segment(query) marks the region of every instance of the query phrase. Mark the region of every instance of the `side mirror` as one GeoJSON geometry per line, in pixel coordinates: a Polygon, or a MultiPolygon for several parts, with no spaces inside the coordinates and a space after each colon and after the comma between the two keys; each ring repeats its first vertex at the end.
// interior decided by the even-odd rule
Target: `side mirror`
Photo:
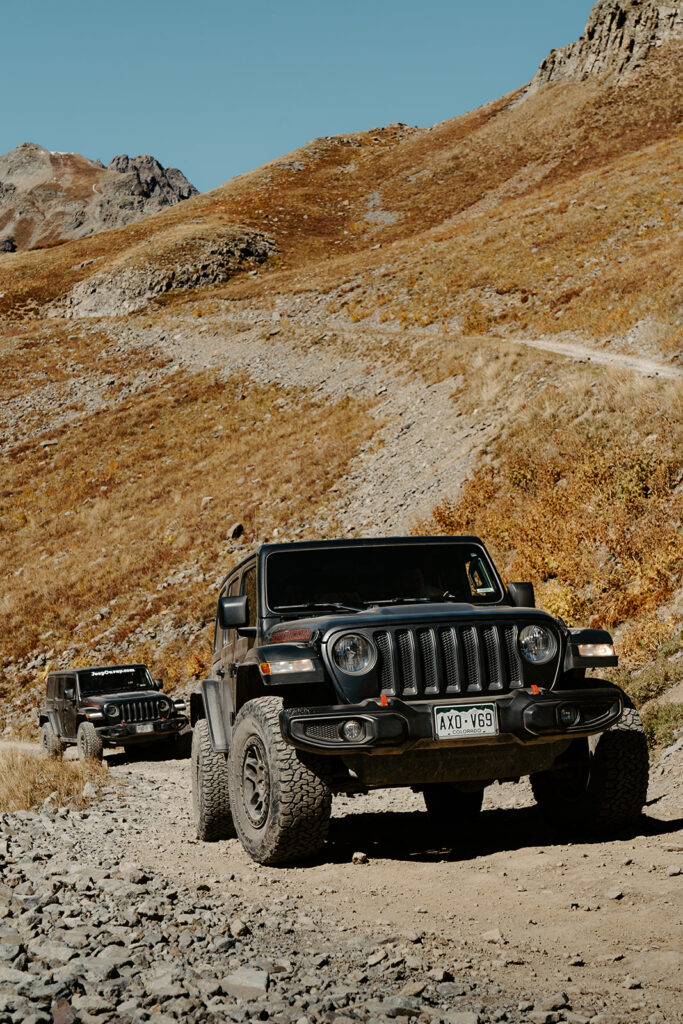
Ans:
{"type": "Polygon", "coordinates": [[[531,608],[535,607],[535,597],[533,584],[529,582],[515,582],[508,584],[508,593],[512,602],[513,606],[531,608]]]}
{"type": "Polygon", "coordinates": [[[245,595],[230,597],[220,597],[218,603],[218,624],[223,629],[239,628],[247,626],[249,621],[249,616],[248,597],[245,595]]]}
{"type": "Polygon", "coordinates": [[[65,688],[64,693],[64,700],[71,701],[75,699],[75,690],[72,688],[65,688]]]}
{"type": "Polygon", "coordinates": [[[159,691],[163,690],[163,680],[161,679],[154,679],[154,684],[157,690],[159,691]]]}

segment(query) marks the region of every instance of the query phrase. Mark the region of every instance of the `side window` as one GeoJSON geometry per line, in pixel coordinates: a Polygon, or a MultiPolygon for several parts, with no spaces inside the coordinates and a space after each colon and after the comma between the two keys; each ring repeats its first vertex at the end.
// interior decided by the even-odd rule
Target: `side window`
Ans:
{"type": "Polygon", "coordinates": [[[60,700],[64,699],[65,677],[61,676],[62,677],[56,677],[54,681],[54,688],[55,686],[54,695],[55,699],[60,700]]]}
{"type": "Polygon", "coordinates": [[[53,700],[55,696],[55,680],[53,676],[49,676],[47,681],[47,685],[46,694],[47,700],[53,700]]]}
{"type": "MultiPolygon", "coordinates": [[[[222,635],[222,646],[225,647],[234,640],[234,630],[223,630],[222,635]]],[[[237,587],[237,576],[229,584],[225,596],[235,596],[237,587]]]]}
{"type": "Polygon", "coordinates": [[[77,695],[76,678],[75,676],[69,676],[63,678],[64,696],[66,700],[66,691],[70,691],[70,699],[76,699],[77,695]]]}
{"type": "Polygon", "coordinates": [[[485,565],[482,559],[475,555],[467,562],[467,574],[473,596],[478,596],[482,597],[494,594],[496,589],[485,565]]]}
{"type": "Polygon", "coordinates": [[[243,574],[241,588],[241,593],[248,597],[249,611],[249,626],[255,626],[257,622],[257,600],[256,577],[256,567],[253,565],[247,568],[243,574]]]}

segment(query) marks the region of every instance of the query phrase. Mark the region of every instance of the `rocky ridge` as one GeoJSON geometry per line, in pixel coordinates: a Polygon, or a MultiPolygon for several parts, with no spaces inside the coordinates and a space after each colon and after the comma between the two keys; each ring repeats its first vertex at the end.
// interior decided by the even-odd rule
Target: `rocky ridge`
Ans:
{"type": "Polygon", "coordinates": [[[107,166],[74,153],[55,153],[33,143],[24,143],[0,157],[0,251],[25,250],[69,239],[77,239],[105,229],[125,225],[198,194],[197,190],[177,168],[165,168],[152,156],[117,156],[107,166]]]}
{"type": "Polygon", "coordinates": [[[67,295],[48,310],[49,315],[71,318],[117,316],[141,309],[153,298],[171,290],[187,290],[225,282],[249,265],[259,266],[278,251],[274,239],[260,231],[234,228],[215,231],[209,238],[189,237],[162,246],[140,262],[135,258],[123,269],[96,274],[76,285],[67,295]]]}
{"type": "Polygon", "coordinates": [[[554,50],[544,59],[528,91],[535,91],[545,84],[561,81],[580,81],[592,76],[612,76],[619,78],[639,68],[651,52],[669,41],[683,38],[683,15],[680,0],[598,0],[590,14],[584,35],[566,47],[554,50]]]}

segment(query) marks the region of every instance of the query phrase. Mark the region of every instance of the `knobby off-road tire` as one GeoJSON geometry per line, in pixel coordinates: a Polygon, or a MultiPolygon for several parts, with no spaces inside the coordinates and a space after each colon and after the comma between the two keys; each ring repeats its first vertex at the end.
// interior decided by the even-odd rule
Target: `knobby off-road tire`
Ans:
{"type": "Polygon", "coordinates": [[[82,722],[79,726],[77,732],[77,745],[79,756],[82,760],[90,759],[102,761],[104,747],[102,739],[91,722],[82,722]]]}
{"type": "Polygon", "coordinates": [[[531,775],[531,783],[535,799],[544,815],[556,825],[580,832],[610,833],[626,829],[638,821],[647,798],[649,771],[649,756],[644,730],[638,713],[628,701],[621,720],[601,735],[575,741],[553,770],[531,775]]]}
{"type": "Polygon", "coordinates": [[[279,715],[283,705],[280,697],[262,697],[245,703],[236,719],[228,761],[231,805],[236,829],[243,846],[253,859],[263,864],[277,864],[299,862],[315,856],[325,844],[331,810],[331,792],[321,777],[323,766],[318,758],[301,753],[284,742],[279,723],[279,715]]]}
{"type": "Polygon", "coordinates": [[[199,719],[194,728],[192,736],[191,761],[192,771],[192,814],[198,837],[204,841],[211,842],[233,838],[237,835],[232,818],[228,786],[228,774],[227,759],[224,753],[214,751],[211,744],[209,729],[206,719],[199,719]]]}
{"type": "Polygon", "coordinates": [[[461,825],[473,823],[480,813],[483,801],[484,790],[468,791],[459,790],[449,783],[437,783],[426,785],[423,790],[423,795],[427,812],[432,823],[441,830],[453,833],[459,831],[461,825]]]}
{"type": "Polygon", "coordinates": [[[48,757],[52,759],[57,759],[61,757],[65,748],[62,743],[55,733],[51,723],[45,722],[41,729],[41,744],[48,757]]]}

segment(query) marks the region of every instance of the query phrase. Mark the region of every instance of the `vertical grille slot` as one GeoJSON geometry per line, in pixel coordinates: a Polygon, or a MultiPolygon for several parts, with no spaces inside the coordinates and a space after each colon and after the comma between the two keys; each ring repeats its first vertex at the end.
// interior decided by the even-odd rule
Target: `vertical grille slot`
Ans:
{"type": "Polygon", "coordinates": [[[421,629],[417,631],[418,648],[420,653],[423,683],[423,691],[426,696],[440,693],[440,669],[437,646],[433,629],[421,629]]]}
{"type": "Polygon", "coordinates": [[[385,631],[374,633],[374,638],[379,654],[379,672],[381,692],[390,695],[397,695],[397,690],[392,655],[392,651],[393,647],[391,639],[391,634],[385,631]]]}
{"type": "Polygon", "coordinates": [[[503,689],[504,683],[503,667],[500,654],[500,642],[497,628],[493,626],[485,626],[482,630],[486,669],[489,691],[499,691],[503,689]]]}
{"type": "Polygon", "coordinates": [[[402,692],[406,695],[417,695],[418,691],[417,682],[416,660],[414,654],[412,632],[408,630],[397,630],[395,636],[399,657],[402,692]]]}
{"type": "Polygon", "coordinates": [[[461,630],[461,637],[464,653],[464,659],[466,671],[467,687],[468,692],[476,692],[481,691],[482,687],[479,653],[479,643],[476,629],[473,627],[463,627],[461,630]]]}
{"type": "Polygon", "coordinates": [[[460,663],[456,630],[451,627],[439,630],[440,643],[443,660],[446,683],[446,693],[462,693],[462,671],[460,663]]]}
{"type": "Polygon", "coordinates": [[[522,669],[522,665],[517,645],[518,627],[514,625],[504,627],[504,641],[510,689],[519,688],[523,686],[522,669]]]}

